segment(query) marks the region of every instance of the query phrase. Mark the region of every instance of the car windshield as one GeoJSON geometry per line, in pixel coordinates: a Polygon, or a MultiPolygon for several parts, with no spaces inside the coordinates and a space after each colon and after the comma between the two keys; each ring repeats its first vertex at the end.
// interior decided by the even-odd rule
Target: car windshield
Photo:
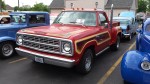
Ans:
{"type": "Polygon", "coordinates": [[[123,20],[113,19],[116,21],[120,22],[121,25],[128,25],[129,23],[129,21],[127,20],[123,20]]]}
{"type": "Polygon", "coordinates": [[[55,19],[54,23],[67,24],[74,24],[78,25],[91,26],[96,26],[96,13],[94,12],[63,12],[55,19]]]}
{"type": "Polygon", "coordinates": [[[26,23],[26,19],[25,15],[12,15],[11,18],[11,22],[14,23],[26,23]]]}

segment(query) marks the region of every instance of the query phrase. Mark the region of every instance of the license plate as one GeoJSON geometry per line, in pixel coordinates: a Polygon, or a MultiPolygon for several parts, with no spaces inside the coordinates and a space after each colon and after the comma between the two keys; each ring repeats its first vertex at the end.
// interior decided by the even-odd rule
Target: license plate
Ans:
{"type": "Polygon", "coordinates": [[[39,57],[35,57],[35,61],[40,63],[44,63],[44,59],[39,57]]]}

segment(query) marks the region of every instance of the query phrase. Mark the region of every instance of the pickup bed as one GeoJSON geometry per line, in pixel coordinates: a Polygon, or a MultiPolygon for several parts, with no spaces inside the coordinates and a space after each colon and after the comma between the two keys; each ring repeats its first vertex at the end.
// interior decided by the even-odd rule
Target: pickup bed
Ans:
{"type": "Polygon", "coordinates": [[[60,66],[69,68],[74,67],[75,67],[77,71],[84,74],[88,73],[91,69],[93,65],[93,58],[101,53],[110,47],[112,48],[110,49],[116,50],[118,49],[120,44],[121,30],[118,22],[113,23],[111,28],[110,24],[111,24],[105,12],[101,10],[85,10],[81,9],[83,10],[68,10],[62,11],[51,26],[46,26],[26,29],[20,30],[17,34],[17,44],[20,46],[16,48],[17,53],[22,56],[29,57],[27,58],[31,59],[36,62],[45,63],[60,66]]]}
{"type": "Polygon", "coordinates": [[[14,52],[15,54],[16,35],[17,31],[21,29],[33,27],[42,26],[46,26],[50,24],[49,21],[49,14],[46,12],[12,12],[14,13],[10,13],[11,23],[9,24],[1,24],[0,27],[0,57],[5,58],[7,58],[13,56],[14,52]]]}

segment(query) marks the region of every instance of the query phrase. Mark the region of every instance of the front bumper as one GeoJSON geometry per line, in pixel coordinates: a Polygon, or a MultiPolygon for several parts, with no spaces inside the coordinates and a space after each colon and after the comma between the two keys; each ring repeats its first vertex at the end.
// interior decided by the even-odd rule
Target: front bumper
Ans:
{"type": "Polygon", "coordinates": [[[69,68],[73,67],[75,64],[75,60],[68,59],[64,58],[57,57],[55,56],[47,55],[35,52],[34,52],[27,50],[19,48],[15,48],[16,52],[21,56],[23,56],[33,60],[35,60],[35,57],[39,57],[43,58],[44,63],[58,66],[69,68]]]}
{"type": "Polygon", "coordinates": [[[131,37],[130,36],[130,34],[124,34],[123,32],[122,36],[125,38],[131,37]]]}

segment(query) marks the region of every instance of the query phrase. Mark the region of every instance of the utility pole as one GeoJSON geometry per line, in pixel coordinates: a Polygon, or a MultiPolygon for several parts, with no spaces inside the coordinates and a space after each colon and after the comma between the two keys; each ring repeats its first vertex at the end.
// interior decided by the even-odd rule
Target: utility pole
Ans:
{"type": "Polygon", "coordinates": [[[19,4],[20,3],[19,0],[18,1],[18,9],[20,7],[19,4]]]}

